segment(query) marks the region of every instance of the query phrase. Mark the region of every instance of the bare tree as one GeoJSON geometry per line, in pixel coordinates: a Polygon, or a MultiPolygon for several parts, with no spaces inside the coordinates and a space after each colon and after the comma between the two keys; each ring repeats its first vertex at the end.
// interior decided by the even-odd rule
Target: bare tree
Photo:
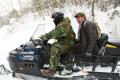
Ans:
{"type": "Polygon", "coordinates": [[[92,0],[92,13],[93,19],[92,19],[94,22],[94,15],[95,17],[94,8],[95,0],[92,0]]]}
{"type": "Polygon", "coordinates": [[[12,0],[10,0],[12,8],[13,9],[14,9],[12,0]]]}
{"type": "Polygon", "coordinates": [[[18,0],[21,10],[21,14],[23,15],[23,11],[22,4],[20,0],[18,0]]]}

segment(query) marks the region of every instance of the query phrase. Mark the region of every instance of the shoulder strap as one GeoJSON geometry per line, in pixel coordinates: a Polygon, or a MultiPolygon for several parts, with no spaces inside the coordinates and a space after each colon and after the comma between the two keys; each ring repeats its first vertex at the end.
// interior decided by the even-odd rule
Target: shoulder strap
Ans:
{"type": "Polygon", "coordinates": [[[85,19],[84,26],[85,26],[88,21],[86,20],[85,19]]]}

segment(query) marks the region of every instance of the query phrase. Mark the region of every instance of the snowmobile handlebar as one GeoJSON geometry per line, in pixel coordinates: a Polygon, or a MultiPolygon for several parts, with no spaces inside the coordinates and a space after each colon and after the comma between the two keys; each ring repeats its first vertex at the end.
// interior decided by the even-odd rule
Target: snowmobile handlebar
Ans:
{"type": "Polygon", "coordinates": [[[42,45],[47,45],[48,43],[47,44],[48,41],[47,40],[37,39],[30,38],[30,42],[31,40],[32,42],[35,46],[39,45],[44,46],[42,45]]]}

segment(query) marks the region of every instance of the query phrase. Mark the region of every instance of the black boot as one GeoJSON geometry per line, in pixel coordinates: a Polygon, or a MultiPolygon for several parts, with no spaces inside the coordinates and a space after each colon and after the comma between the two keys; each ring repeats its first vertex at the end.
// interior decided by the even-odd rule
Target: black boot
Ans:
{"type": "Polygon", "coordinates": [[[56,72],[57,71],[49,68],[46,70],[41,70],[41,74],[44,76],[53,76],[56,72]]]}

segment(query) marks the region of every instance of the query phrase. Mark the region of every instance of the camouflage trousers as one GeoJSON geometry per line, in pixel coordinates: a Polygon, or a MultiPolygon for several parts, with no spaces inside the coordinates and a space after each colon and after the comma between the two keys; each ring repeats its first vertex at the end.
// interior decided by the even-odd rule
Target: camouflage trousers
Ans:
{"type": "Polygon", "coordinates": [[[56,43],[52,45],[51,49],[50,62],[50,68],[54,70],[58,70],[57,69],[59,65],[59,63],[60,55],[66,53],[66,52],[69,48],[71,46],[67,45],[63,45],[58,43],[56,43]]]}

